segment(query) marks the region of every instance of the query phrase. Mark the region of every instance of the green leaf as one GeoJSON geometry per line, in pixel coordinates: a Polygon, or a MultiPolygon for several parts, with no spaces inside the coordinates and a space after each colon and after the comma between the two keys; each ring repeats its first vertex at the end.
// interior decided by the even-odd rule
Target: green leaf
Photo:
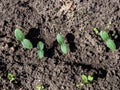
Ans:
{"type": "Polygon", "coordinates": [[[11,73],[8,73],[7,78],[11,81],[15,80],[15,76],[11,73]]]}
{"type": "Polygon", "coordinates": [[[86,75],[82,75],[82,80],[85,81],[83,82],[87,84],[89,82],[87,76],[86,75]]]}
{"type": "Polygon", "coordinates": [[[57,41],[60,45],[64,43],[64,37],[60,34],[58,34],[57,37],[57,41]]]}
{"type": "Polygon", "coordinates": [[[61,51],[65,54],[69,53],[68,52],[68,46],[64,43],[62,44],[61,45],[61,51]]]}
{"type": "Polygon", "coordinates": [[[42,50],[38,50],[37,53],[38,56],[41,60],[44,56],[44,51],[42,50]]]}
{"type": "Polygon", "coordinates": [[[17,40],[23,41],[24,37],[25,38],[24,34],[20,29],[16,28],[14,34],[17,40]]]}
{"type": "Polygon", "coordinates": [[[93,77],[89,75],[88,78],[88,79],[90,82],[93,81],[93,77]]]}
{"type": "Polygon", "coordinates": [[[96,34],[100,33],[99,32],[97,28],[95,28],[93,29],[96,34]]]}
{"type": "Polygon", "coordinates": [[[105,41],[106,41],[110,38],[107,32],[105,31],[101,31],[100,34],[101,38],[105,41]]]}
{"type": "Polygon", "coordinates": [[[44,43],[40,41],[39,41],[37,45],[37,47],[39,50],[43,50],[44,46],[44,43]]]}
{"type": "Polygon", "coordinates": [[[43,90],[44,88],[44,86],[40,84],[39,83],[36,87],[37,90],[43,90]]]}
{"type": "Polygon", "coordinates": [[[113,40],[109,39],[106,41],[106,43],[107,47],[111,49],[112,50],[116,50],[116,46],[113,40]]]}
{"type": "Polygon", "coordinates": [[[30,40],[26,39],[23,39],[22,43],[23,47],[28,49],[32,49],[33,47],[32,42],[31,44],[30,40]]]}

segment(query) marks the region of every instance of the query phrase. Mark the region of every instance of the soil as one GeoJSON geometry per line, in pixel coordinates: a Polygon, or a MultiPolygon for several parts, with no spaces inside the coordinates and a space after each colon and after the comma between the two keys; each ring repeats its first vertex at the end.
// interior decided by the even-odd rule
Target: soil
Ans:
{"type": "Polygon", "coordinates": [[[41,84],[44,86],[44,90],[120,90],[120,0],[0,0],[0,90],[37,90],[35,88],[37,84],[41,84]],[[94,30],[92,29],[96,27],[100,30],[106,30],[115,42],[118,50],[113,51],[109,50],[99,35],[95,34],[94,30]],[[31,50],[24,49],[21,43],[15,39],[14,32],[16,26],[23,27],[22,31],[24,32],[27,39],[31,40],[32,44],[35,47],[31,50]],[[69,48],[69,52],[66,56],[62,54],[59,46],[56,41],[56,36],[58,33],[62,33],[69,48]],[[37,48],[36,48],[38,41],[42,40],[45,44],[45,57],[41,60],[36,56],[37,48]],[[95,79],[89,85],[85,85],[82,80],[81,77],[82,74],[88,75],[92,75],[95,79]],[[10,82],[7,77],[8,73],[13,73],[16,79],[14,81],[10,82]],[[75,85],[81,81],[84,85],[80,87],[78,87],[75,85]]]}

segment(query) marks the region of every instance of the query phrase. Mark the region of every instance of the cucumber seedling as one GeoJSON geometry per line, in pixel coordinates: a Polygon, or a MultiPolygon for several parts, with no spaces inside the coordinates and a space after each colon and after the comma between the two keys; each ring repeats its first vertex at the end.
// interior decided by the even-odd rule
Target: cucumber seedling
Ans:
{"type": "Polygon", "coordinates": [[[37,84],[39,85],[36,85],[36,89],[39,90],[43,90],[44,88],[45,87],[41,84],[37,84]]]}
{"type": "Polygon", "coordinates": [[[107,32],[103,30],[104,31],[100,31],[100,35],[101,37],[105,42],[108,48],[110,48],[112,50],[116,50],[116,46],[114,41],[111,39],[110,38],[107,32]]]}
{"type": "MultiPolygon", "coordinates": [[[[100,31],[99,34],[100,36],[106,44],[106,46],[112,50],[116,50],[116,46],[115,42],[111,39],[108,33],[104,30],[100,31]]],[[[96,28],[92,29],[96,32],[97,32],[98,35],[98,30],[96,28]]]]}
{"type": "Polygon", "coordinates": [[[66,43],[65,42],[64,37],[60,34],[58,34],[57,37],[57,42],[59,43],[61,50],[64,54],[67,54],[68,52],[68,47],[66,43]]]}
{"type": "Polygon", "coordinates": [[[88,84],[93,81],[94,78],[92,77],[94,76],[88,75],[89,76],[83,75],[81,77],[84,83],[87,84],[88,84]]]}
{"type": "Polygon", "coordinates": [[[100,31],[100,35],[103,40],[106,41],[110,38],[108,34],[105,30],[101,30],[103,31],[100,31]]]}
{"type": "Polygon", "coordinates": [[[95,28],[93,29],[96,34],[100,33],[99,32],[97,28],[95,28]]]}
{"type": "Polygon", "coordinates": [[[111,49],[112,50],[116,50],[116,45],[113,40],[109,39],[106,41],[106,43],[107,47],[111,49]]]}
{"type": "Polygon", "coordinates": [[[39,41],[37,45],[37,50],[38,48],[37,54],[40,59],[44,57],[44,49],[43,51],[44,47],[44,43],[40,41],[39,41]]]}
{"type": "Polygon", "coordinates": [[[31,40],[26,39],[24,33],[18,28],[16,28],[14,34],[17,40],[21,41],[22,44],[24,48],[31,49],[33,48],[33,46],[31,42],[29,41],[31,40]]]}
{"type": "Polygon", "coordinates": [[[15,80],[15,77],[12,73],[8,73],[7,77],[11,82],[15,80]]]}

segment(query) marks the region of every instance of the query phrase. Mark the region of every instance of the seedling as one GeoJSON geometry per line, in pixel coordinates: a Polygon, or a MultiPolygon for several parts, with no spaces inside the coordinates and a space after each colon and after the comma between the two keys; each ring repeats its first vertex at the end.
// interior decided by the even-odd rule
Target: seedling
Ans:
{"type": "Polygon", "coordinates": [[[60,34],[58,34],[57,37],[57,42],[59,43],[61,50],[64,54],[67,54],[68,52],[68,47],[66,43],[65,42],[64,37],[60,34]]]}
{"type": "Polygon", "coordinates": [[[93,81],[94,77],[93,79],[93,76],[87,75],[89,76],[83,75],[82,74],[82,79],[85,84],[88,84],[93,81]]]}
{"type": "Polygon", "coordinates": [[[107,47],[111,49],[111,50],[115,50],[116,48],[116,46],[113,40],[109,39],[106,41],[106,43],[107,47]]]}
{"type": "Polygon", "coordinates": [[[112,49],[110,50],[115,50],[116,48],[116,46],[113,40],[111,40],[107,32],[105,31],[101,31],[100,34],[101,37],[105,42],[108,48],[112,49]]]}
{"type": "Polygon", "coordinates": [[[8,73],[7,77],[11,82],[15,80],[15,77],[12,73],[8,73]]]}
{"type": "Polygon", "coordinates": [[[18,28],[16,28],[14,33],[17,40],[21,41],[22,44],[24,48],[31,49],[33,48],[33,46],[31,42],[29,41],[31,40],[26,39],[24,33],[18,28]]]}
{"type": "Polygon", "coordinates": [[[39,90],[43,90],[44,88],[45,87],[41,84],[37,84],[39,85],[36,85],[36,89],[39,90]]]}
{"type": "Polygon", "coordinates": [[[106,41],[110,38],[108,34],[105,30],[101,30],[103,31],[100,31],[100,35],[103,40],[106,41]]]}
{"type": "Polygon", "coordinates": [[[24,48],[31,49],[33,48],[32,43],[31,44],[30,40],[26,39],[23,39],[22,44],[24,48]]]}
{"type": "Polygon", "coordinates": [[[100,33],[99,32],[97,28],[95,28],[93,29],[96,34],[100,33]]]}
{"type": "Polygon", "coordinates": [[[68,52],[68,48],[66,44],[64,43],[62,44],[61,45],[61,51],[65,54],[69,53],[68,52]]]}
{"type": "Polygon", "coordinates": [[[63,36],[60,34],[57,35],[57,40],[60,45],[64,43],[64,41],[65,41],[63,36]]]}
{"type": "Polygon", "coordinates": [[[22,39],[26,39],[25,38],[24,34],[20,29],[16,28],[14,34],[15,32],[15,36],[17,40],[22,41],[24,40],[22,39]]]}
{"type": "MultiPolygon", "coordinates": [[[[102,32],[101,30],[99,34],[101,37],[105,42],[108,48],[112,49],[110,50],[115,50],[116,48],[115,42],[114,41],[110,39],[110,37],[106,31],[104,30],[102,30],[102,32]]],[[[95,27],[94,30],[94,31],[98,33],[98,31],[95,27]]]]}
{"type": "Polygon", "coordinates": [[[37,50],[38,57],[40,58],[40,59],[44,57],[44,49],[43,51],[44,47],[44,43],[40,41],[39,41],[37,45],[38,52],[37,50]]]}

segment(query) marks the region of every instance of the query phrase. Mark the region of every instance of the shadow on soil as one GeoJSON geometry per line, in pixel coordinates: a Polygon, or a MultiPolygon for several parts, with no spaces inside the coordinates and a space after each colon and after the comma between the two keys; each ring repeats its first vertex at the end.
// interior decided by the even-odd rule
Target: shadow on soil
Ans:
{"type": "Polygon", "coordinates": [[[0,72],[1,70],[4,74],[6,72],[7,68],[6,69],[7,64],[6,64],[1,61],[2,59],[0,61],[0,72]]]}
{"type": "Polygon", "coordinates": [[[52,45],[51,47],[45,48],[45,56],[49,58],[52,58],[55,54],[55,49],[58,45],[57,41],[55,40],[52,45]]]}
{"type": "Polygon", "coordinates": [[[41,41],[45,43],[45,40],[42,38],[41,37],[39,38],[40,33],[40,29],[32,28],[28,31],[30,32],[26,35],[26,38],[30,40],[32,43],[34,48],[35,47],[36,47],[38,42],[41,41]]]}
{"type": "Polygon", "coordinates": [[[116,45],[117,50],[119,47],[120,49],[120,31],[118,31],[115,27],[115,32],[111,31],[109,33],[111,37],[114,41],[116,45]]]}
{"type": "Polygon", "coordinates": [[[72,33],[68,33],[66,36],[67,40],[69,44],[69,47],[71,52],[75,52],[77,49],[77,48],[74,41],[75,37],[72,33]]]}

